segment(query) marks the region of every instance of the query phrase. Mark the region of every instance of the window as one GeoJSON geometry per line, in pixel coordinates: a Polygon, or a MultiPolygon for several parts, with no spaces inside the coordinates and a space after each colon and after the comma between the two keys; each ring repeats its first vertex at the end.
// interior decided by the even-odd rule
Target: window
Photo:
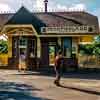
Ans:
{"type": "Polygon", "coordinates": [[[14,48],[17,48],[17,39],[14,39],[14,48]]]}
{"type": "Polygon", "coordinates": [[[14,45],[13,56],[16,57],[17,57],[17,39],[15,37],[13,41],[14,45]]]}
{"type": "Polygon", "coordinates": [[[35,47],[36,49],[35,44],[35,40],[33,39],[28,40],[31,42],[29,42],[30,44],[29,45],[30,57],[35,57],[35,47]]]}
{"type": "Polygon", "coordinates": [[[26,46],[27,44],[27,39],[26,39],[22,37],[20,39],[20,46],[26,46]]]}
{"type": "Polygon", "coordinates": [[[65,57],[70,58],[71,57],[72,49],[72,38],[68,37],[69,38],[64,38],[63,41],[63,52],[65,57]]]}
{"type": "Polygon", "coordinates": [[[71,52],[70,48],[64,48],[64,56],[68,58],[72,57],[71,56],[71,52]]]}
{"type": "Polygon", "coordinates": [[[76,47],[72,47],[72,54],[76,54],[77,50],[76,52],[76,47]]]}

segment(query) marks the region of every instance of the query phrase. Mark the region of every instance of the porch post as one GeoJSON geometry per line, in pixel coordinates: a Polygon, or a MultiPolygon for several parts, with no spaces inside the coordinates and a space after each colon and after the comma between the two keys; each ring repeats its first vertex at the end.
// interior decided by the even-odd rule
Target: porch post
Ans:
{"type": "Polygon", "coordinates": [[[73,36],[72,41],[72,53],[76,54],[76,58],[78,58],[78,38],[74,38],[73,36]]]}
{"type": "Polygon", "coordinates": [[[41,38],[37,37],[37,57],[40,58],[41,52],[41,46],[40,39],[41,38]]]}
{"type": "Polygon", "coordinates": [[[39,66],[39,59],[41,56],[41,44],[40,39],[41,38],[37,37],[37,59],[38,57],[37,61],[38,59],[37,64],[37,69],[39,66]]]}
{"type": "Polygon", "coordinates": [[[61,37],[58,37],[58,44],[61,48],[61,37]]]}
{"type": "Polygon", "coordinates": [[[8,57],[11,58],[12,56],[12,36],[8,36],[8,57]]]}

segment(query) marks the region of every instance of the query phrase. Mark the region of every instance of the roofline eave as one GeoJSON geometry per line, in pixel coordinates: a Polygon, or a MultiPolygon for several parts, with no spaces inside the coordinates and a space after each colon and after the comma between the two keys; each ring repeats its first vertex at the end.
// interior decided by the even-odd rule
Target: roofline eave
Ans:
{"type": "Polygon", "coordinates": [[[15,25],[9,24],[6,25],[5,24],[1,31],[1,35],[2,34],[6,33],[7,35],[6,30],[6,28],[18,28],[22,27],[23,28],[28,27],[32,28],[33,31],[36,36],[38,36],[38,34],[36,30],[35,29],[32,24],[26,24],[28,25],[24,24],[17,24],[15,25]]]}

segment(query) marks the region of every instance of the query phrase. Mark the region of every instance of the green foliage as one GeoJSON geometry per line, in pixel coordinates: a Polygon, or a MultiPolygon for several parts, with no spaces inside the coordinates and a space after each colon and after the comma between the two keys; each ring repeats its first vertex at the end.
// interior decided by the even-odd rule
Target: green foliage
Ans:
{"type": "Polygon", "coordinates": [[[100,55],[100,47],[96,47],[96,49],[95,47],[93,53],[96,55],[100,55]]]}
{"type": "Polygon", "coordinates": [[[100,35],[98,35],[97,37],[96,35],[95,42],[100,43],[100,35]]]}
{"type": "Polygon", "coordinates": [[[98,36],[97,36],[93,44],[90,44],[82,45],[83,44],[79,45],[79,50],[80,54],[93,55],[100,55],[100,35],[98,36]]]}
{"type": "Polygon", "coordinates": [[[8,45],[7,41],[1,40],[0,41],[0,54],[4,53],[4,54],[8,53],[8,45]]]}
{"type": "Polygon", "coordinates": [[[92,55],[93,54],[93,50],[94,46],[90,44],[84,45],[81,44],[79,47],[79,50],[81,54],[92,55]]]}
{"type": "Polygon", "coordinates": [[[93,54],[98,55],[100,55],[100,43],[96,42],[94,43],[93,54]]]}
{"type": "Polygon", "coordinates": [[[95,40],[93,46],[94,44],[94,49],[93,54],[98,55],[100,55],[100,35],[98,36],[97,36],[95,40]]]}

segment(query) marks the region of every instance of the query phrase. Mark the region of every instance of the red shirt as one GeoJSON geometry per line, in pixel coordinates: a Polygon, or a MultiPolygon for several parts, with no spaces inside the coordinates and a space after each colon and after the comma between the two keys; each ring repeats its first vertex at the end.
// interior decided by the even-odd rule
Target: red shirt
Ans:
{"type": "Polygon", "coordinates": [[[62,60],[63,59],[59,56],[56,56],[55,61],[55,67],[60,67],[62,60]]]}

